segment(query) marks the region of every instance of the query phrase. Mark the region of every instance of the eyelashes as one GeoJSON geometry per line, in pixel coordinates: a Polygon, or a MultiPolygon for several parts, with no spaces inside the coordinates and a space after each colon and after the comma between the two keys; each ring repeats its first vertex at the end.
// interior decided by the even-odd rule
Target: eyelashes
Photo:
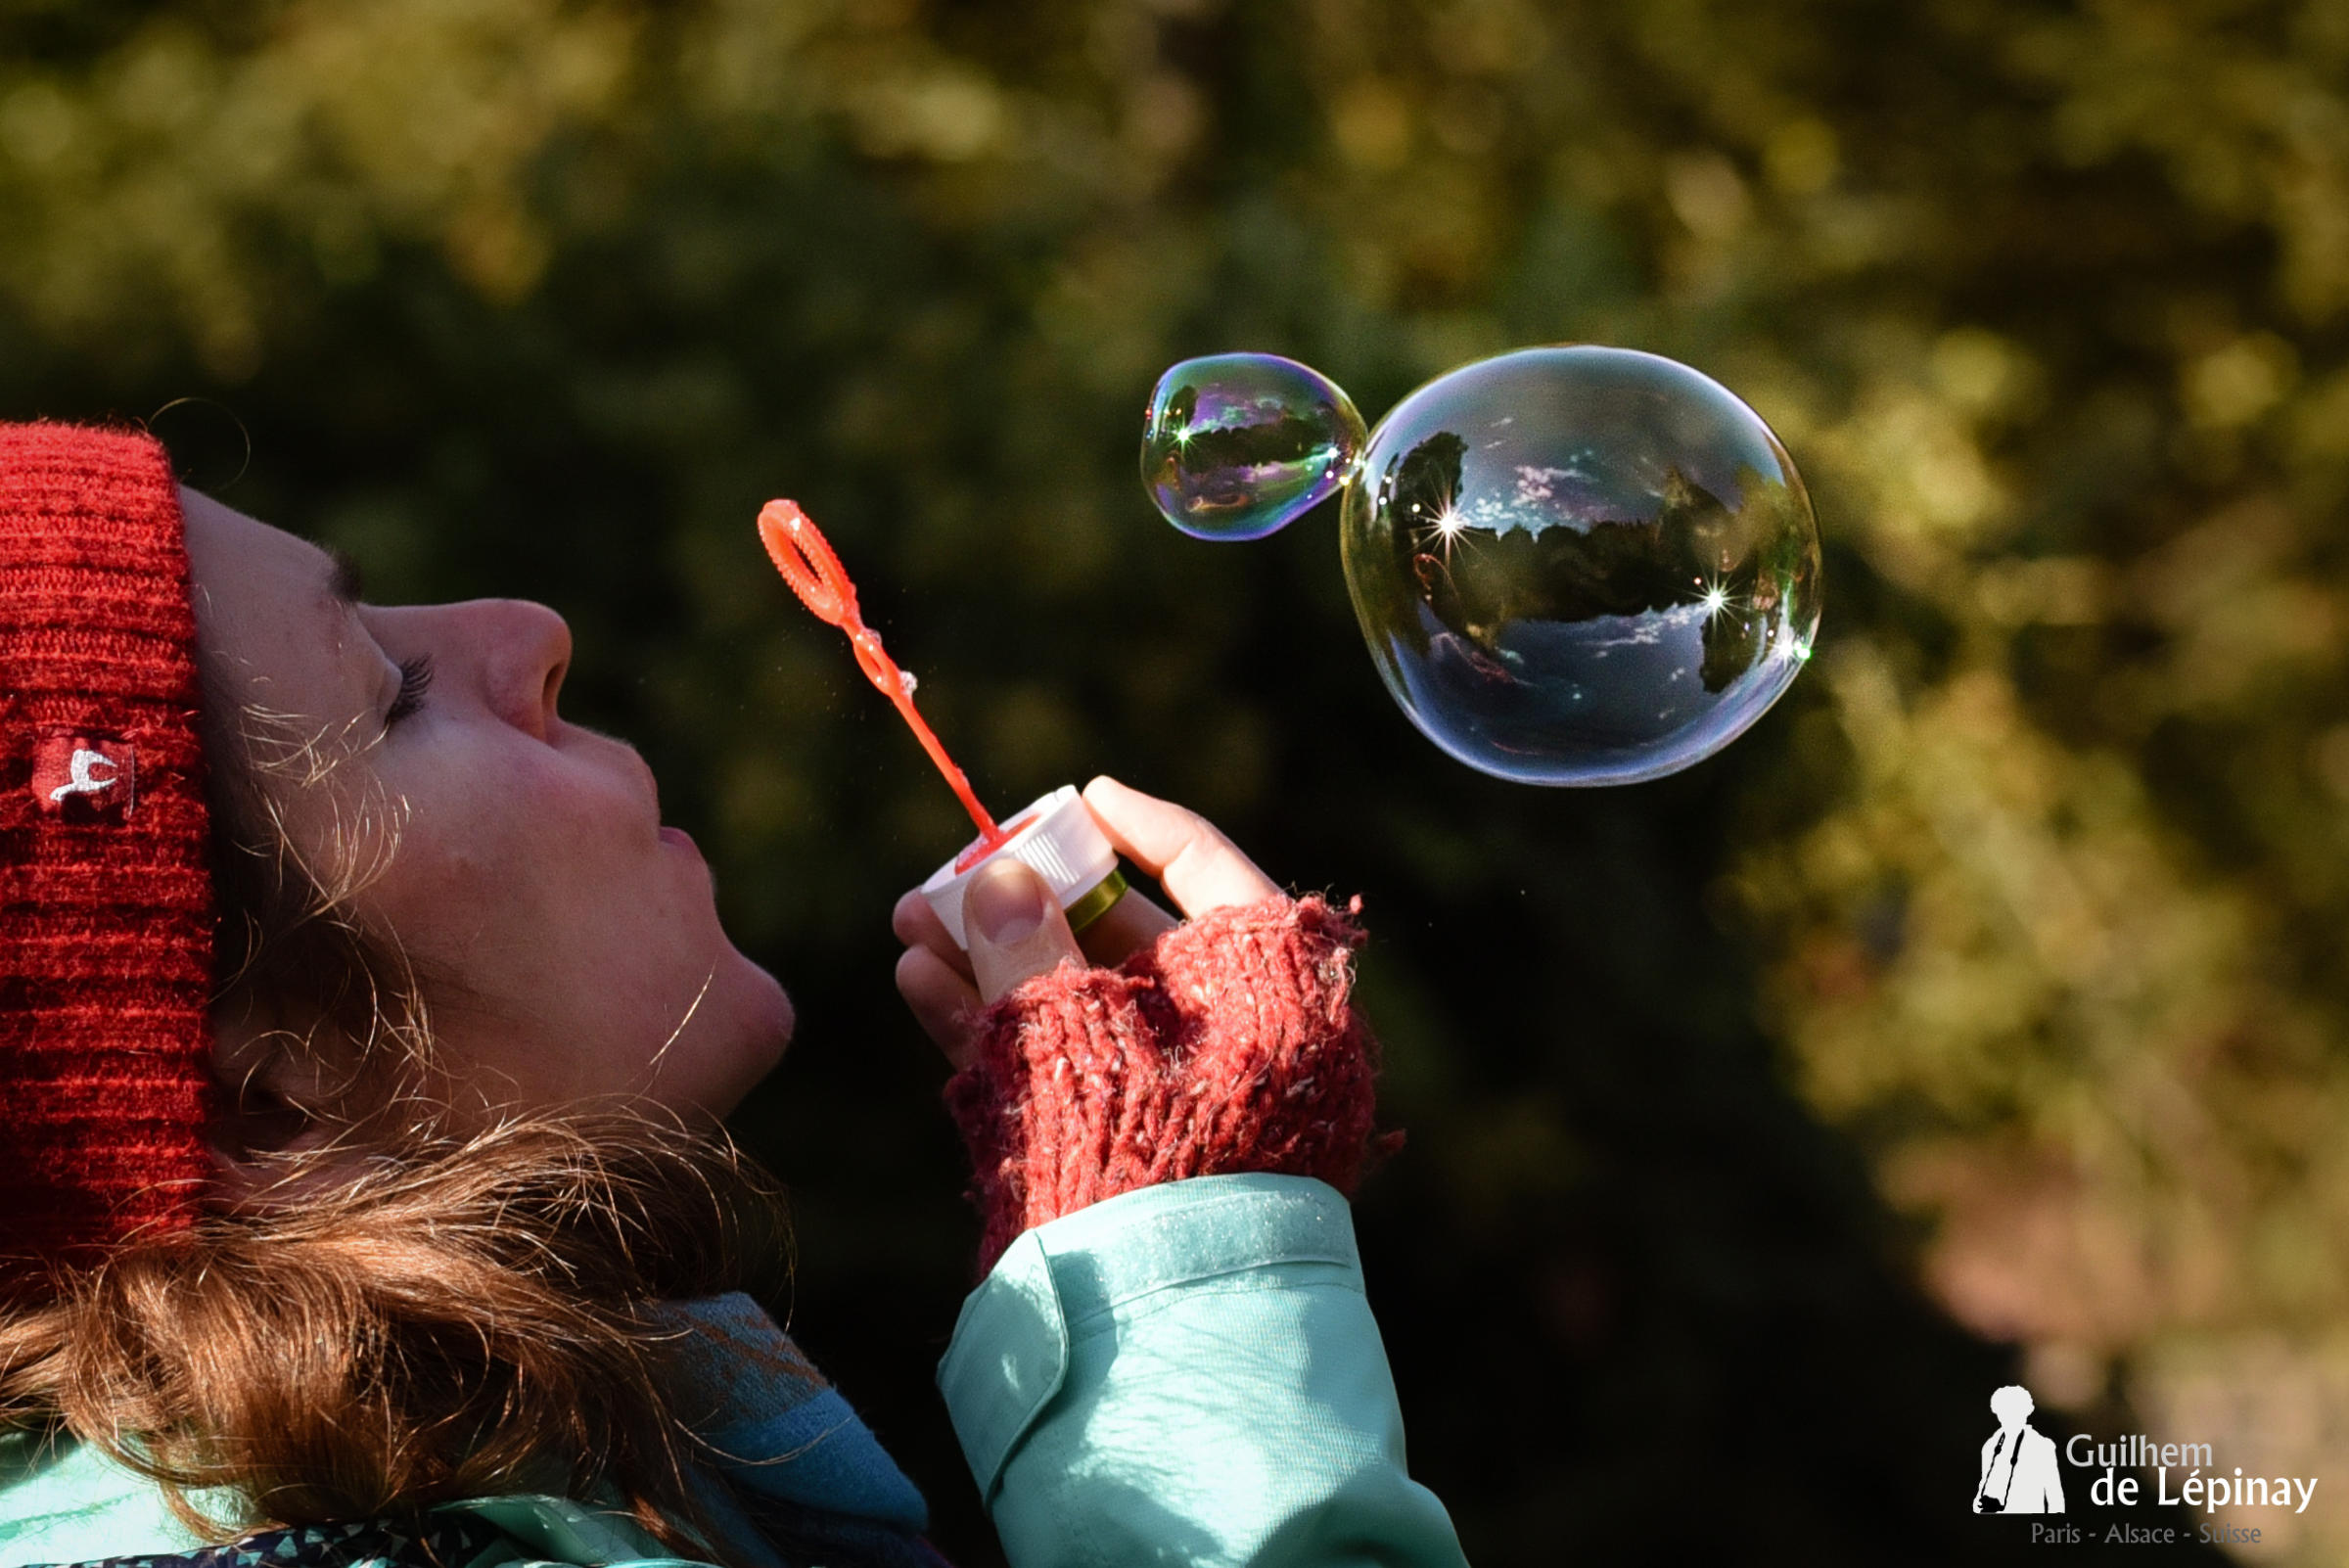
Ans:
{"type": "Polygon", "coordinates": [[[415,714],[422,708],[433,679],[433,663],[430,655],[420,655],[404,661],[399,665],[400,682],[397,694],[386,714],[385,722],[387,728],[415,714]]]}

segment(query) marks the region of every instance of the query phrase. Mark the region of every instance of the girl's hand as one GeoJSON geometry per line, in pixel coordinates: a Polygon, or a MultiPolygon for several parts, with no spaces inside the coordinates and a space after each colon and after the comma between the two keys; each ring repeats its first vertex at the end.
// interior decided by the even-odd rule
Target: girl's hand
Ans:
{"type": "MultiPolygon", "coordinates": [[[[971,1063],[971,1016],[1033,975],[1048,972],[1066,959],[1096,966],[1113,966],[1177,922],[1175,916],[1135,890],[1078,937],[1071,935],[1065,916],[1038,877],[1021,862],[1005,857],[991,865],[972,884],[965,909],[971,951],[959,949],[918,889],[901,897],[893,913],[893,931],[907,947],[896,969],[897,986],[917,1020],[958,1071],[971,1063]]],[[[1232,841],[1196,812],[1100,776],[1084,787],[1082,800],[1115,848],[1139,870],[1155,878],[1186,919],[1222,907],[1255,903],[1281,891],[1232,841]]]]}

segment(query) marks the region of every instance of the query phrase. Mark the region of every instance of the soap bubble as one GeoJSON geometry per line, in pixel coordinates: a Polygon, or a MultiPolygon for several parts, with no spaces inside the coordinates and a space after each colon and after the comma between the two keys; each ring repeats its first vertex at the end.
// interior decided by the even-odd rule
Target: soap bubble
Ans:
{"type": "Polygon", "coordinates": [[[1211,541],[1264,538],[1303,514],[1344,483],[1365,438],[1363,422],[1346,393],[1318,372],[1292,360],[1265,353],[1231,353],[1185,360],[1161,376],[1148,410],[1142,456],[1142,478],[1163,517],[1186,533],[1211,541]]]}
{"type": "Polygon", "coordinates": [[[1375,663],[1398,704],[1427,736],[1456,760],[1506,779],[1559,785],[1619,784],[1654,778],[1693,764],[1733,740],[1773,703],[1809,657],[1819,614],[1819,552],[1813,511],[1790,458],[1758,414],[1696,370],[1651,354],[1594,346],[1523,349],[1457,368],[1410,393],[1373,431],[1342,504],[1342,559],[1353,601],[1375,663]]]}

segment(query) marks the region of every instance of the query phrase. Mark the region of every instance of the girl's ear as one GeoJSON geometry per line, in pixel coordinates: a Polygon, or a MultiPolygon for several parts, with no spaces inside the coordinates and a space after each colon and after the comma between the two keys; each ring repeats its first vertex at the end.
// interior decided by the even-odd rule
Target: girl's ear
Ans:
{"type": "Polygon", "coordinates": [[[233,1204],[278,1182],[272,1157],[313,1150],[327,1142],[343,1120],[333,1113],[345,1096],[348,1074],[329,1065],[330,1044],[320,1038],[320,1029],[299,1030],[261,1016],[248,998],[236,998],[213,1007],[213,1073],[222,1092],[212,1142],[221,1194],[233,1204]]]}

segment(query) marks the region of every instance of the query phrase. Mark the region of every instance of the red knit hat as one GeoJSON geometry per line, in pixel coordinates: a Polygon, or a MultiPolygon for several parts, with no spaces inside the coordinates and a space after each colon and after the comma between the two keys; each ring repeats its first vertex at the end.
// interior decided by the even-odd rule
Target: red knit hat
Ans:
{"type": "Polygon", "coordinates": [[[210,1170],[204,1133],[213,1092],[207,1067],[213,924],[197,673],[183,520],[168,457],[145,433],[38,424],[0,427],[0,1285],[22,1286],[51,1265],[86,1257],[136,1232],[185,1224],[210,1170]]]}

